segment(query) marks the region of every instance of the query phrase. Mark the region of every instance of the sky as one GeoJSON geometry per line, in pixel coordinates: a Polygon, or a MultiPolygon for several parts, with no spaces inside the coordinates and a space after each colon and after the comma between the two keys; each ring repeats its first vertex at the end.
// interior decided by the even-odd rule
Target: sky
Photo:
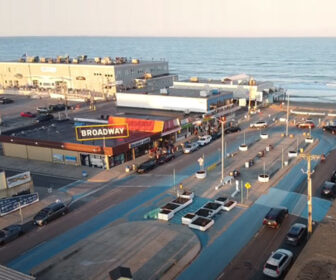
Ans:
{"type": "Polygon", "coordinates": [[[0,36],[113,36],[210,37],[336,37],[336,22],[335,18],[336,0],[205,0],[49,0],[0,0],[0,36]]]}

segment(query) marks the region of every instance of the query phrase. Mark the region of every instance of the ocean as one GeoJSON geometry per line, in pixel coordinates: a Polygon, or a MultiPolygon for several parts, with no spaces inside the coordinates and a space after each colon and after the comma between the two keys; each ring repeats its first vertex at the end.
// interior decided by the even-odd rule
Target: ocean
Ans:
{"type": "Polygon", "coordinates": [[[90,57],[119,56],[137,58],[147,60],[168,60],[171,73],[177,74],[180,79],[187,79],[193,76],[212,79],[217,79],[241,73],[252,75],[257,81],[264,80],[273,81],[276,86],[286,88],[293,101],[336,103],[336,56],[333,55],[336,48],[336,38],[187,38],[105,37],[0,37],[0,61],[18,60],[25,53],[30,56],[55,57],[59,55],[68,55],[73,58],[84,53],[90,57]]]}

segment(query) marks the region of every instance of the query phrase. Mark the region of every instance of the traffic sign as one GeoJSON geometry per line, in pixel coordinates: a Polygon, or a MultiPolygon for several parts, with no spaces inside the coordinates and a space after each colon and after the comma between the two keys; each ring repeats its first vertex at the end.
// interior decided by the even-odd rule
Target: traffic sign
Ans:
{"type": "Polygon", "coordinates": [[[246,184],[245,182],[245,187],[246,189],[250,189],[251,188],[251,184],[247,182],[246,184]]]}

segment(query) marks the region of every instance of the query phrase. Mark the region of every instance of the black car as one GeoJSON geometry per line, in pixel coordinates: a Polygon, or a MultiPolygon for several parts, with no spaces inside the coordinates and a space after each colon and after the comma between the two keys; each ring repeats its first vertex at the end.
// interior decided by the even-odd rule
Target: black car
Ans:
{"type": "Polygon", "coordinates": [[[327,181],[323,183],[321,191],[321,196],[325,198],[335,198],[336,196],[336,183],[327,181]]]}
{"type": "Polygon", "coordinates": [[[55,105],[49,105],[49,111],[52,112],[64,111],[65,109],[65,104],[57,104],[55,105]]]}
{"type": "Polygon", "coordinates": [[[15,102],[12,100],[12,99],[4,97],[1,97],[0,100],[0,104],[7,104],[15,102]]]}
{"type": "Polygon", "coordinates": [[[225,135],[226,134],[229,134],[241,131],[241,128],[236,126],[231,126],[233,127],[229,127],[224,130],[225,135]]]}
{"type": "Polygon", "coordinates": [[[323,131],[330,132],[332,134],[336,134],[336,126],[330,125],[326,126],[323,126],[323,131]]]}
{"type": "Polygon", "coordinates": [[[266,215],[263,221],[263,225],[265,225],[272,228],[279,228],[281,224],[284,219],[288,214],[288,209],[286,208],[271,208],[267,214],[266,215]]]}
{"type": "Polygon", "coordinates": [[[158,158],[158,163],[161,164],[162,164],[171,160],[175,158],[175,155],[172,153],[166,153],[162,155],[161,155],[159,159],[158,158]]]}
{"type": "Polygon", "coordinates": [[[49,222],[59,217],[65,215],[68,211],[68,209],[63,202],[55,202],[44,208],[37,213],[33,219],[34,223],[35,224],[41,226],[45,225],[49,222]]]}
{"type": "Polygon", "coordinates": [[[306,237],[307,231],[307,226],[303,224],[299,223],[296,223],[292,225],[289,231],[286,236],[286,241],[287,243],[295,246],[299,245],[302,240],[306,237]]]}
{"type": "Polygon", "coordinates": [[[330,182],[332,182],[336,183],[336,171],[334,171],[331,177],[330,182]]]}
{"type": "Polygon", "coordinates": [[[17,238],[23,234],[22,227],[23,226],[19,225],[15,224],[16,225],[11,225],[6,227],[1,230],[0,231],[0,245],[4,245],[4,244],[9,242],[17,238]]]}
{"type": "Polygon", "coordinates": [[[151,170],[157,166],[157,161],[154,159],[150,159],[152,160],[149,160],[141,164],[140,165],[137,169],[137,173],[141,174],[147,172],[151,170]]]}
{"type": "Polygon", "coordinates": [[[53,115],[49,114],[43,114],[39,116],[35,119],[36,124],[37,123],[40,123],[50,121],[54,119],[53,115]]]}

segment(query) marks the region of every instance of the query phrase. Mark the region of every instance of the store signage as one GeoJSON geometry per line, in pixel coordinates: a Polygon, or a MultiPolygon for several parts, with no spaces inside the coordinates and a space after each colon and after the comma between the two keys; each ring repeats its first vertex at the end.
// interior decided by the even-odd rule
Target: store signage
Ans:
{"type": "Polygon", "coordinates": [[[54,162],[63,162],[64,160],[64,155],[60,154],[53,154],[53,158],[54,162]]]}
{"type": "Polygon", "coordinates": [[[142,139],[129,144],[129,148],[131,149],[145,144],[149,143],[151,139],[152,138],[148,137],[143,139],[142,139]]]}
{"type": "Polygon", "coordinates": [[[26,183],[31,181],[31,176],[29,171],[27,172],[21,173],[7,178],[7,187],[10,188],[26,183]]]}
{"type": "Polygon", "coordinates": [[[98,125],[82,126],[78,126],[75,128],[76,132],[76,139],[79,141],[97,140],[102,139],[126,138],[130,136],[129,135],[128,124],[107,124],[105,125],[98,125]]]}
{"type": "Polygon", "coordinates": [[[65,161],[68,162],[77,162],[77,157],[76,156],[72,156],[66,155],[65,157],[65,161]]]}

